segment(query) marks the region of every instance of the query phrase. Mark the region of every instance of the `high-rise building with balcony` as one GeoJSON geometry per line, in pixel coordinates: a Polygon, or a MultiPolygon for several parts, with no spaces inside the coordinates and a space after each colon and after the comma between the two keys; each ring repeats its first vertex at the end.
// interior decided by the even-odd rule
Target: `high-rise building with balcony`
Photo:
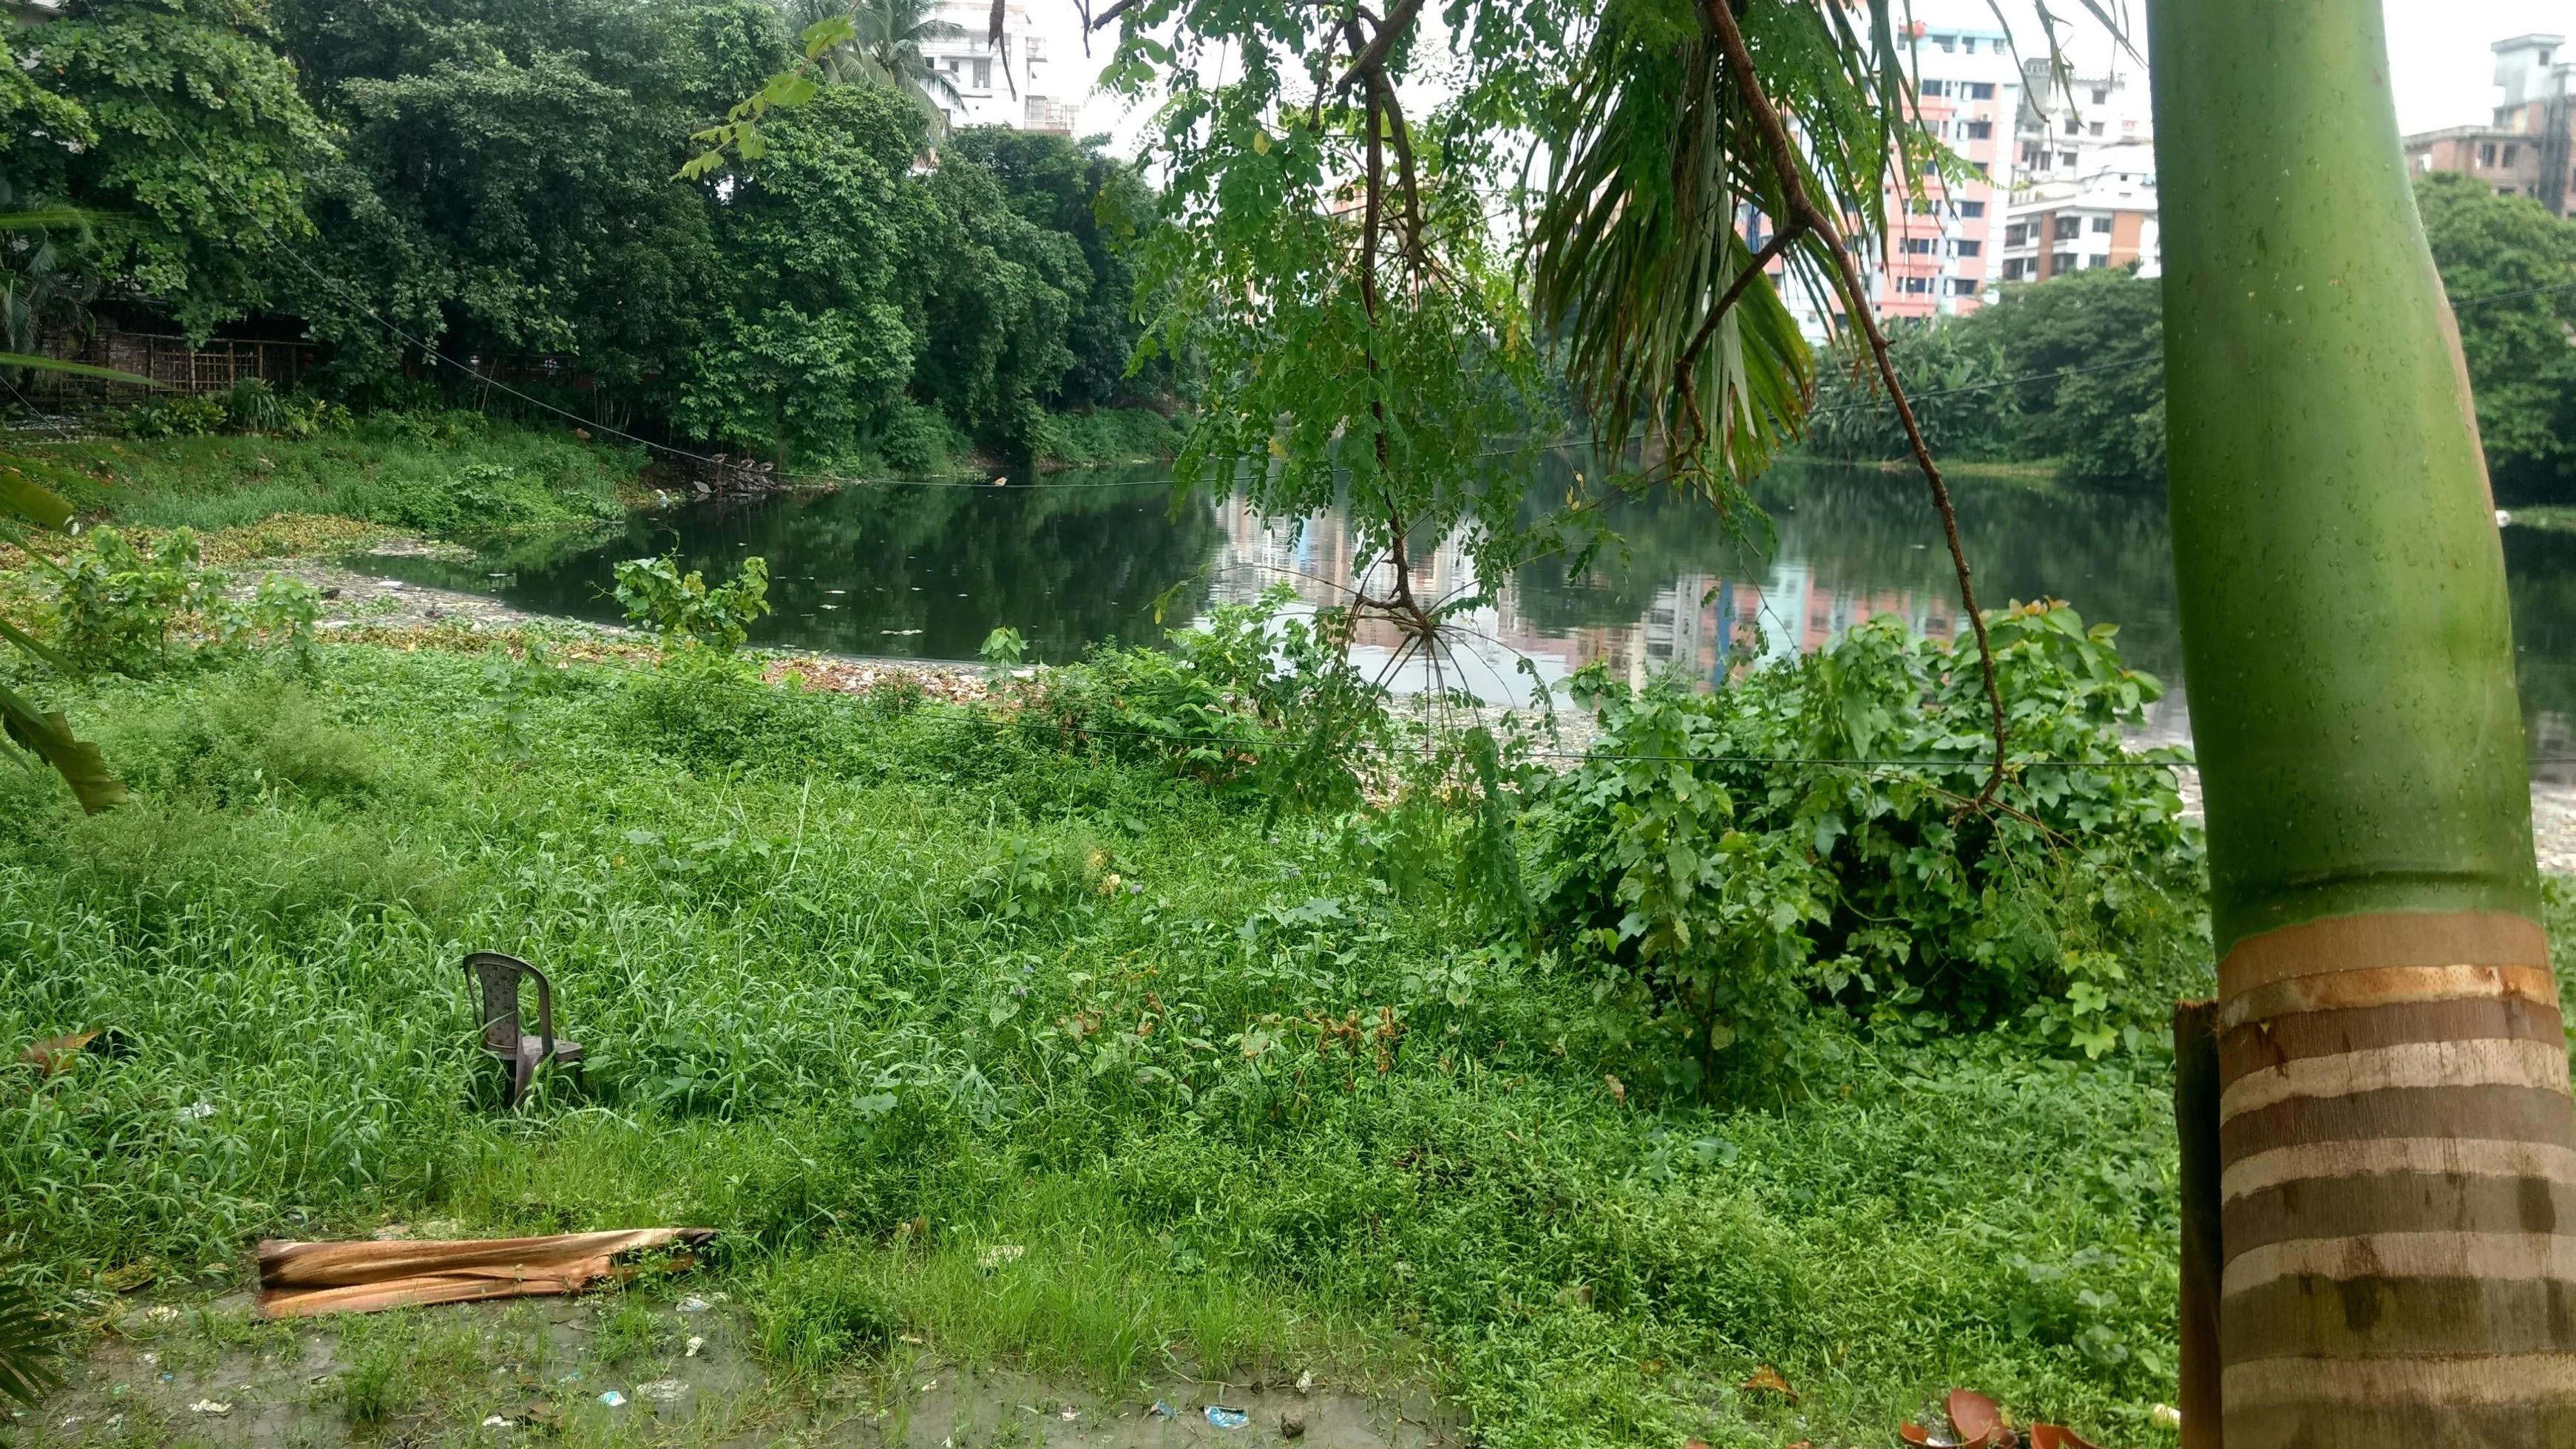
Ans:
{"type": "Polygon", "coordinates": [[[2078,270],[2139,264],[2144,274],[2155,275],[2160,266],[2152,108],[2148,79],[2143,71],[2053,78],[2047,61],[2035,60],[2027,65],[2014,146],[2014,180],[2001,232],[2000,281],[2040,281],[2078,270]]]}
{"type": "MultiPolygon", "coordinates": [[[[1883,198],[1888,227],[1884,249],[1859,257],[1875,309],[1886,318],[1918,318],[1974,312],[1989,295],[1996,279],[2001,218],[2010,181],[2011,141],[2021,105],[2022,73],[2013,61],[2010,39],[1998,27],[1917,21],[1910,37],[1918,83],[1916,118],[1965,168],[1945,174],[1941,161],[1926,162],[1920,175],[1891,177],[1883,198]]],[[[1784,287],[1783,296],[1809,333],[1822,335],[1829,319],[1800,288],[1784,287]]],[[[1758,215],[1747,223],[1748,240],[1757,247],[1773,228],[1758,215]]],[[[1830,299],[1832,319],[1840,319],[1840,299],[1830,299]]]]}
{"type": "Polygon", "coordinates": [[[924,45],[932,66],[955,90],[955,97],[934,96],[952,126],[998,125],[1070,135],[1087,88],[1082,65],[1061,63],[1050,51],[1048,39],[1025,5],[1015,0],[1006,5],[1002,46],[989,43],[991,7],[982,0],[942,0],[935,17],[955,27],[957,34],[924,45]]]}

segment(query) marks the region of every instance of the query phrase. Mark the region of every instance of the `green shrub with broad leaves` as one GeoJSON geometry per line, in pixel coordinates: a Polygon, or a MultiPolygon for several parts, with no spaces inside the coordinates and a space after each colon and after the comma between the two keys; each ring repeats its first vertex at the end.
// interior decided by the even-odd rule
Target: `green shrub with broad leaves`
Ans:
{"type": "Polygon", "coordinates": [[[1663,682],[1631,690],[1595,667],[1576,676],[1575,694],[1597,714],[1602,736],[1581,767],[1544,787],[1527,823],[1538,840],[1540,941],[1593,975],[1598,998],[1628,1003],[1677,1085],[1750,1069],[1794,1079],[1813,1006],[1839,1007],[1878,1033],[1918,1039],[1930,1031],[2018,1021],[2045,1039],[2095,1055],[2154,1030],[2151,1015],[2195,960],[2202,838],[2183,816],[2170,751],[2128,752],[2120,734],[2162,690],[2157,680],[2121,665],[2110,625],[2087,629],[2071,607],[2041,604],[1997,613],[1991,622],[2015,768],[1991,807],[1974,803],[1987,775],[1986,702],[1972,652],[1883,620],[1862,625],[1815,656],[1762,666],[1711,695],[1663,682]]]}
{"type": "Polygon", "coordinates": [[[745,558],[733,582],[711,587],[699,570],[682,571],[674,556],[620,562],[614,569],[616,599],[633,625],[656,634],[667,652],[699,647],[727,653],[746,642],[748,625],[772,611],[766,597],[769,579],[765,558],[756,555],[745,558]]]}
{"type": "Polygon", "coordinates": [[[321,598],[310,584],[287,575],[268,574],[246,599],[229,595],[230,575],[204,565],[195,533],[183,527],[164,536],[146,553],[113,528],[101,527],[54,569],[53,613],[58,654],[77,669],[143,675],[173,663],[175,640],[187,652],[191,638],[203,637],[206,646],[230,651],[263,641],[291,648],[300,659],[308,655],[321,598]]]}
{"type": "Polygon", "coordinates": [[[1218,605],[1201,624],[1171,631],[1166,649],[1109,646],[1097,649],[1076,668],[1049,672],[1024,694],[1020,716],[1023,726],[1122,761],[1159,758],[1184,776],[1304,808],[1344,807],[1359,798],[1363,761],[1387,739],[1386,693],[1356,670],[1336,644],[1326,619],[1292,616],[1293,592],[1280,586],[1252,605],[1218,605]]]}

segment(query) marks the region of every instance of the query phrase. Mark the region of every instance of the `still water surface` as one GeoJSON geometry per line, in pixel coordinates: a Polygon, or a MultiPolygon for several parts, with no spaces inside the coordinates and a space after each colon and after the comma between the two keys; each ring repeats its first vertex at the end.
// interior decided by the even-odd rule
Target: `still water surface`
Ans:
{"type": "MultiPolygon", "coordinates": [[[[775,614],[753,627],[755,642],[866,656],[966,660],[995,626],[1017,627],[1037,658],[1060,662],[1104,641],[1152,642],[1214,602],[1247,600],[1283,581],[1316,607],[1345,598],[1357,562],[1341,519],[1330,514],[1299,527],[1263,524],[1234,500],[1175,500],[1169,484],[1148,474],[1090,471],[1011,488],[888,486],[682,506],[631,518],[623,531],[580,541],[504,540],[471,563],[367,558],[368,570],[497,597],[518,608],[609,621],[620,615],[608,593],[615,561],[669,550],[715,579],[752,553],[769,560],[775,614]],[[1153,611],[1170,594],[1162,626],[1153,611]]],[[[1937,521],[1910,474],[1800,467],[1775,474],[1756,494],[1771,518],[1769,538],[1740,539],[1706,508],[1673,502],[1636,503],[1615,519],[1628,550],[1569,581],[1562,561],[1534,563],[1484,592],[1454,547],[1417,558],[1419,597],[1489,592],[1495,601],[1463,619],[1468,632],[1446,678],[1496,701],[1526,702],[1532,672],[1551,682],[1595,660],[1634,680],[1672,667],[1713,679],[1747,657],[1811,649],[1862,619],[1894,613],[1924,632],[1953,633],[1960,624],[1937,521]]],[[[2175,686],[2149,723],[2149,738],[2187,739],[2169,540],[2161,495],[2061,495],[1970,481],[1957,498],[1963,537],[1989,606],[2047,596],[2071,601],[2089,621],[2117,622],[2126,659],[2175,686]]],[[[2534,756],[2576,756],[2576,536],[2516,527],[2503,532],[2534,756]]],[[[1384,665],[1393,637],[1362,634],[1361,664],[1384,665]]],[[[1419,668],[1397,670],[1398,687],[1420,687],[1419,668]]]]}

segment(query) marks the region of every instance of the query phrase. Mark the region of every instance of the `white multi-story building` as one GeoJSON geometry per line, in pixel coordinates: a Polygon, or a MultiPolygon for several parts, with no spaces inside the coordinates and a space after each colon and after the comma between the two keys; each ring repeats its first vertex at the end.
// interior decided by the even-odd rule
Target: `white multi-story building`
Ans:
{"type": "Polygon", "coordinates": [[[989,42],[991,6],[978,0],[942,0],[935,17],[956,27],[960,34],[925,46],[933,67],[957,90],[957,100],[940,102],[951,126],[998,125],[1070,135],[1087,89],[1080,63],[1062,61],[1052,53],[1049,40],[1023,3],[1006,4],[1002,46],[997,49],[989,42]]]}
{"type": "MultiPolygon", "coordinates": [[[[1883,199],[1889,231],[1884,253],[1861,258],[1876,310],[1884,317],[1917,318],[1974,312],[1991,293],[1995,283],[2002,215],[2011,179],[2012,139],[2022,102],[2023,77],[2004,31],[1990,26],[1915,22],[1911,41],[1919,83],[1915,113],[1927,130],[1965,164],[1966,176],[1944,176],[1938,163],[1928,163],[1920,177],[1892,177],[1883,199]]],[[[1799,288],[1782,288],[1792,312],[1811,334],[1822,335],[1829,320],[1799,288]]],[[[1748,242],[1758,247],[1771,231],[1766,219],[1754,217],[1747,227],[1748,242]]],[[[1840,301],[1831,298],[1833,323],[1840,324],[1840,301]]]]}
{"type": "Polygon", "coordinates": [[[2053,82],[2046,61],[2032,61],[2027,70],[2016,131],[2013,184],[2002,230],[2001,281],[2039,281],[2077,270],[2140,264],[2143,274],[2156,275],[2160,262],[2151,94],[2146,74],[2113,72],[2053,82]]]}

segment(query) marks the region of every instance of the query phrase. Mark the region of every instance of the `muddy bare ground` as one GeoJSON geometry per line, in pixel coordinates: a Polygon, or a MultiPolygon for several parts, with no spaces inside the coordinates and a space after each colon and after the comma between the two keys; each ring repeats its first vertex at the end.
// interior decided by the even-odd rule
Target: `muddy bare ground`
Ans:
{"type": "Polygon", "coordinates": [[[1373,1399],[1289,1365],[1263,1371],[1262,1381],[1200,1382],[1176,1373],[1111,1394],[997,1366],[959,1364],[928,1342],[901,1341],[881,1360],[817,1386],[781,1382],[753,1356],[748,1323],[730,1304],[655,1291],[405,1310],[377,1315],[269,1323],[254,1318],[246,1295],[193,1304],[123,1301],[66,1387],[37,1408],[0,1418],[0,1445],[403,1446],[565,1443],[596,1446],[860,1445],[934,1449],[1079,1445],[1110,1449],[1295,1443],[1341,1449],[1421,1449],[1458,1442],[1456,1428],[1424,1394],[1373,1399]],[[1219,1427],[1208,1406],[1243,1412],[1241,1427],[1219,1427]]]}

